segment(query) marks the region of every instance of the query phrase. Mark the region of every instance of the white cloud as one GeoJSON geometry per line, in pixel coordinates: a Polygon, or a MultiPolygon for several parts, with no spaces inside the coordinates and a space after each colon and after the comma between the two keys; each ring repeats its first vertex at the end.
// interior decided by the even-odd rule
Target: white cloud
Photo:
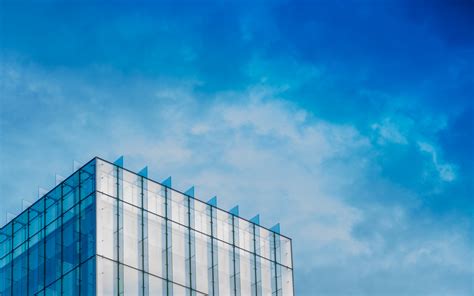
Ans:
{"type": "Polygon", "coordinates": [[[425,142],[418,142],[419,150],[426,153],[431,157],[432,163],[439,176],[440,179],[446,182],[452,182],[456,177],[455,168],[453,164],[445,163],[439,160],[438,153],[433,145],[425,142]]]}
{"type": "MultiPolygon", "coordinates": [[[[44,79],[36,72],[14,66],[11,78],[6,77],[3,93],[13,96],[26,85],[35,85],[35,89],[29,88],[20,97],[27,102],[38,96],[57,102],[55,107],[45,107],[46,118],[57,111],[58,104],[63,108],[58,120],[44,121],[33,116],[27,130],[16,131],[4,128],[9,140],[0,142],[10,156],[1,158],[7,163],[1,174],[6,178],[14,166],[20,173],[10,176],[17,179],[18,188],[35,188],[41,174],[54,174],[65,159],[86,158],[97,154],[110,159],[122,154],[126,156],[127,166],[137,170],[148,163],[150,174],[159,180],[172,174],[177,188],[183,189],[193,184],[197,185],[197,196],[204,200],[217,193],[221,207],[228,208],[240,203],[242,215],[248,218],[258,212],[262,214],[262,225],[269,226],[281,221],[283,233],[294,239],[297,289],[303,295],[324,291],[328,294],[388,294],[384,283],[403,294],[418,290],[423,294],[435,294],[440,286],[452,287],[448,280],[429,286],[426,282],[437,277],[430,269],[434,268],[448,279],[453,270],[463,275],[472,275],[467,258],[472,258],[472,250],[466,247],[468,243],[462,235],[449,235],[463,229],[456,224],[447,226],[435,220],[424,221],[425,232],[416,227],[417,219],[409,215],[407,208],[417,205],[386,204],[379,197],[408,200],[416,199],[416,193],[399,187],[379,174],[376,156],[380,148],[353,126],[328,122],[314,117],[311,113],[279,97],[281,87],[255,86],[241,92],[212,94],[201,102],[203,94],[197,94],[192,87],[199,83],[195,81],[183,82],[183,86],[161,81],[141,82],[129,81],[128,90],[94,86],[93,81],[77,81],[54,73],[44,79]],[[372,204],[357,199],[358,194],[371,197],[372,204]],[[409,281],[412,273],[419,277],[419,283],[409,281]],[[16,163],[10,159],[30,158],[24,163],[16,163]],[[141,100],[132,100],[139,91],[141,100]],[[41,169],[31,170],[32,165],[41,169]],[[86,100],[80,104],[75,100],[86,100]]],[[[456,175],[451,165],[440,161],[436,149],[426,143],[419,143],[420,150],[428,154],[440,177],[446,181],[453,181],[456,175]]],[[[372,126],[382,140],[403,144],[408,140],[391,120],[372,126]]],[[[14,189],[3,189],[6,196],[10,196],[14,189]]],[[[463,286],[462,292],[469,291],[470,287],[463,286]]]]}

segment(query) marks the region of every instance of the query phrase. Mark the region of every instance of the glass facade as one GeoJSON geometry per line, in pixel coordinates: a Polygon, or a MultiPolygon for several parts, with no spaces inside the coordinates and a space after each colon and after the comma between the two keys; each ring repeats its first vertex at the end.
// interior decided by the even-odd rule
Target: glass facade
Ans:
{"type": "Polygon", "coordinates": [[[272,295],[293,295],[293,276],[291,240],[285,236],[171,188],[96,157],[2,228],[0,232],[0,295],[239,295],[243,296],[272,295]]]}

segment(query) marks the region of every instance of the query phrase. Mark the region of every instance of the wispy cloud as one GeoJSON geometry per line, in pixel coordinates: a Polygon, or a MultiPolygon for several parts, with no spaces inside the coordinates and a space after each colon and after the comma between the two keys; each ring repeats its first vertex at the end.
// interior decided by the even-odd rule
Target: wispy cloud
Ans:
{"type": "MultiPolygon", "coordinates": [[[[316,292],[345,295],[380,294],[437,294],[440,288],[462,294],[469,292],[471,271],[468,258],[472,258],[465,222],[435,218],[422,212],[423,197],[417,192],[399,185],[396,180],[387,179],[379,168],[380,156],[386,153],[379,137],[375,138],[350,125],[333,123],[316,117],[313,113],[283,98],[281,88],[258,84],[238,92],[217,92],[204,99],[195,82],[172,85],[159,80],[146,82],[130,79],[128,91],[100,87],[88,80],[71,83],[71,73],[50,73],[46,78],[40,68],[10,64],[2,75],[2,93],[10,97],[19,97],[18,90],[22,90],[21,98],[25,107],[30,103],[38,104],[39,108],[29,111],[31,124],[23,125],[23,119],[4,114],[3,132],[10,141],[1,145],[10,153],[3,158],[2,178],[12,182],[16,178],[16,186],[1,188],[8,195],[19,192],[27,198],[37,184],[43,184],[46,176],[65,169],[64,161],[75,157],[84,160],[96,154],[112,159],[124,153],[131,168],[137,169],[146,164],[150,165],[152,174],[157,180],[173,174],[178,188],[184,189],[195,183],[200,198],[205,199],[217,193],[221,206],[229,208],[238,202],[245,217],[261,212],[265,226],[281,221],[284,233],[294,238],[297,292],[305,296],[316,292]],[[140,99],[134,98],[134,91],[138,86],[142,89],[140,99]],[[16,163],[10,159],[27,159],[27,163],[16,163]],[[38,145],[37,154],[27,152],[38,145]],[[11,166],[19,167],[12,174],[11,166]],[[71,105],[71,98],[79,102],[71,105]],[[437,284],[426,284],[435,280],[437,284]]],[[[454,181],[445,163],[440,161],[434,146],[419,142],[420,151],[429,155],[424,161],[428,167],[434,167],[443,181],[454,181]]],[[[405,146],[408,141],[398,130],[396,123],[387,120],[371,127],[386,141],[405,146]]],[[[18,200],[11,198],[7,207],[11,209],[18,200]]],[[[9,109],[17,104],[7,101],[9,109]]]]}
{"type": "Polygon", "coordinates": [[[171,174],[178,189],[196,185],[198,198],[206,199],[217,193],[221,207],[229,208],[239,203],[243,217],[250,217],[260,211],[264,226],[281,222],[283,232],[294,238],[296,294],[302,295],[472,295],[473,225],[473,90],[471,20],[468,13],[472,5],[436,3],[428,8],[415,1],[371,4],[329,3],[275,1],[270,4],[189,3],[178,8],[166,2],[75,5],[54,1],[39,4],[2,2],[0,81],[0,211],[16,212],[22,198],[33,199],[39,186],[47,188],[54,184],[54,174],[69,175],[73,160],[86,161],[97,154],[110,160],[124,153],[127,167],[137,170],[149,164],[151,176],[159,181],[171,174]]]}

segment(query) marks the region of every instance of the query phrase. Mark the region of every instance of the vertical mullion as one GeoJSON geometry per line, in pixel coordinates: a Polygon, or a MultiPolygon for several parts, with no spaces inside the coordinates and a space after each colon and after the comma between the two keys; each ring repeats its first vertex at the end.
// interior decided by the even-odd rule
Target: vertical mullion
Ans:
{"type": "Polygon", "coordinates": [[[27,212],[27,221],[26,225],[27,239],[27,252],[26,250],[27,261],[26,276],[27,274],[26,287],[26,294],[29,295],[29,290],[30,264],[30,235],[29,231],[30,219],[30,209],[28,209],[27,212]]]}
{"type": "Polygon", "coordinates": [[[116,231],[116,240],[117,262],[117,274],[116,272],[117,280],[117,295],[120,295],[120,203],[119,182],[119,175],[120,171],[118,165],[116,168],[116,188],[117,200],[116,223],[117,228],[116,231]]]}
{"type": "Polygon", "coordinates": [[[78,265],[77,269],[78,285],[78,295],[81,295],[82,278],[82,274],[81,269],[83,268],[82,265],[82,242],[83,238],[82,233],[82,213],[83,215],[82,202],[81,190],[82,182],[82,176],[81,174],[82,170],[79,170],[78,175],[79,175],[78,194],[78,200],[79,198],[78,207],[79,211],[77,219],[78,223],[78,230],[79,240],[77,244],[76,245],[76,251],[78,255],[78,265]]]}
{"type": "Polygon", "coordinates": [[[14,246],[15,228],[15,220],[13,220],[12,225],[12,230],[11,253],[11,278],[10,283],[11,281],[10,288],[11,286],[10,291],[12,296],[13,296],[14,280],[14,246]]]}
{"type": "Polygon", "coordinates": [[[213,251],[214,243],[214,237],[213,228],[214,230],[213,223],[213,215],[212,206],[210,206],[210,218],[211,236],[211,245],[210,243],[211,251],[211,279],[212,295],[215,295],[215,289],[214,280],[215,282],[214,275],[214,249],[213,251]]]}
{"type": "Polygon", "coordinates": [[[275,296],[278,296],[278,290],[279,292],[278,285],[278,275],[277,254],[276,256],[277,248],[277,244],[276,235],[277,234],[273,233],[273,245],[274,261],[274,265],[275,273],[274,271],[275,283],[275,289],[276,293],[275,296]]]}
{"type": "Polygon", "coordinates": [[[62,277],[63,279],[64,267],[63,269],[64,263],[64,213],[64,208],[62,200],[63,198],[63,194],[64,190],[62,182],[60,186],[60,191],[61,193],[59,198],[57,202],[60,203],[60,224],[61,230],[60,228],[61,240],[60,238],[61,244],[60,248],[61,252],[61,256],[60,254],[61,259],[60,266],[61,264],[60,271],[60,294],[63,295],[63,282],[62,277]]]}
{"type": "Polygon", "coordinates": [[[168,225],[169,225],[168,221],[169,217],[168,208],[168,189],[169,188],[165,187],[165,266],[166,286],[166,295],[170,295],[170,291],[169,287],[170,283],[169,270],[169,240],[168,225]]]}
{"type": "Polygon", "coordinates": [[[142,295],[145,295],[145,247],[144,242],[145,238],[144,227],[145,223],[144,216],[145,215],[144,208],[144,177],[142,176],[140,177],[141,185],[141,236],[141,246],[142,272],[141,270],[142,276],[142,295]]]}
{"type": "Polygon", "coordinates": [[[188,230],[187,228],[188,234],[188,248],[189,268],[189,278],[190,288],[192,292],[193,286],[193,282],[192,263],[192,256],[191,229],[191,198],[187,196],[187,200],[188,220],[188,230]]]}
{"type": "Polygon", "coordinates": [[[236,258],[236,248],[235,229],[235,217],[236,216],[232,215],[232,246],[233,252],[232,250],[233,268],[234,288],[234,296],[238,295],[237,294],[237,272],[236,263],[237,265],[236,258]]]}

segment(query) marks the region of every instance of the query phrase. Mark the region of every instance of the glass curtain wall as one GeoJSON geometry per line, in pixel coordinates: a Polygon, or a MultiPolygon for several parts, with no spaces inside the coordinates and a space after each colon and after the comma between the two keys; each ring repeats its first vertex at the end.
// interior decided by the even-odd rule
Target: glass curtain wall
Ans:
{"type": "Polygon", "coordinates": [[[293,295],[293,282],[291,240],[286,237],[180,192],[107,162],[97,159],[97,191],[96,195],[97,209],[97,295],[238,295],[242,296],[253,295],[293,295]]]}
{"type": "Polygon", "coordinates": [[[0,229],[0,296],[37,295],[203,295],[228,296],[293,295],[293,277],[291,239],[211,205],[98,158],[94,158],[6,225],[0,229]]]}
{"type": "Polygon", "coordinates": [[[95,244],[96,235],[95,230],[96,213],[95,200],[95,160],[92,160],[24,211],[0,230],[0,295],[95,295],[95,244]]]}

